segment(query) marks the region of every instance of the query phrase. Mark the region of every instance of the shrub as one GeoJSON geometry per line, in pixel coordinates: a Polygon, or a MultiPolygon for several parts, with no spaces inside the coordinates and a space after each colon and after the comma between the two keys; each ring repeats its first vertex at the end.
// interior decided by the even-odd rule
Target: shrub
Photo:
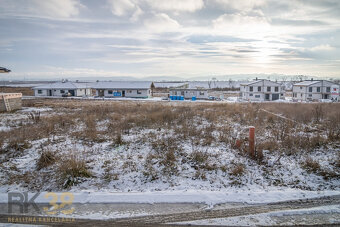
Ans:
{"type": "Polygon", "coordinates": [[[312,111],[314,120],[317,124],[318,123],[323,119],[324,115],[324,110],[322,104],[319,104],[315,105],[312,111]]]}
{"type": "Polygon", "coordinates": [[[195,165],[196,168],[199,168],[197,167],[203,165],[207,162],[208,158],[208,154],[204,152],[200,151],[196,151],[192,152],[190,156],[191,160],[195,165]]]}
{"type": "Polygon", "coordinates": [[[36,164],[37,168],[37,170],[39,170],[43,168],[45,168],[55,163],[57,158],[54,152],[53,152],[49,150],[45,150],[47,151],[42,151],[38,160],[36,164]]]}
{"type": "Polygon", "coordinates": [[[92,173],[90,171],[84,158],[74,154],[71,154],[61,159],[59,163],[57,172],[60,177],[60,178],[63,188],[68,188],[74,185],[76,185],[82,181],[82,178],[87,178],[92,177],[92,173]]]}
{"type": "Polygon", "coordinates": [[[115,146],[119,146],[124,144],[124,141],[123,141],[121,133],[117,133],[115,137],[114,138],[114,142],[115,146]]]}
{"type": "Polygon", "coordinates": [[[152,153],[149,153],[146,158],[145,160],[144,167],[143,175],[151,181],[157,180],[159,178],[159,174],[157,170],[158,169],[155,169],[153,165],[154,165],[154,161],[155,157],[152,153]]]}
{"type": "Polygon", "coordinates": [[[161,156],[160,164],[164,166],[163,171],[163,173],[167,176],[169,176],[177,174],[178,171],[177,166],[177,159],[174,151],[172,150],[168,150],[165,154],[161,156]]]}
{"type": "Polygon", "coordinates": [[[279,143],[277,141],[273,140],[269,140],[269,141],[258,142],[256,145],[256,149],[257,151],[261,151],[265,150],[274,151],[278,150],[279,146],[279,143]]]}
{"type": "Polygon", "coordinates": [[[230,171],[230,175],[235,176],[240,176],[244,175],[245,171],[245,168],[243,164],[239,163],[236,164],[232,167],[230,171]]]}
{"type": "Polygon", "coordinates": [[[302,165],[302,167],[308,171],[310,173],[318,173],[320,170],[320,166],[319,162],[312,159],[313,158],[308,157],[302,165]]]}

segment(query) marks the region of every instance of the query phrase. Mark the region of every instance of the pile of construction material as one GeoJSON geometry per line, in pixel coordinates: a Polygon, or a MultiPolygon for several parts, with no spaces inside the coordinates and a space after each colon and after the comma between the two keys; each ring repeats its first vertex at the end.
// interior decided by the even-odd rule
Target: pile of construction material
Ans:
{"type": "Polygon", "coordinates": [[[0,112],[8,112],[20,109],[22,108],[22,93],[0,93],[0,112]]]}

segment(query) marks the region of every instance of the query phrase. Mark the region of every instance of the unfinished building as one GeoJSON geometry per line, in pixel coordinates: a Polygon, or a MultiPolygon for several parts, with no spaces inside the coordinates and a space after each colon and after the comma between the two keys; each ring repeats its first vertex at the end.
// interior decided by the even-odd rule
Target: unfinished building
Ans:
{"type": "Polygon", "coordinates": [[[22,108],[22,93],[0,93],[0,112],[8,112],[20,109],[22,108]]]}

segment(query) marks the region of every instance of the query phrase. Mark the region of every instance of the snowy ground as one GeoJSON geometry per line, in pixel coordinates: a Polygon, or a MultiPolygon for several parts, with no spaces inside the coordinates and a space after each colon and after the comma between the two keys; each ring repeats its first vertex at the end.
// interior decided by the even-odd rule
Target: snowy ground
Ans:
{"type": "Polygon", "coordinates": [[[308,209],[288,210],[279,211],[266,213],[265,214],[251,215],[242,216],[226,218],[210,219],[185,222],[174,223],[172,224],[187,225],[194,225],[233,226],[265,226],[288,225],[321,225],[326,223],[331,224],[340,224],[340,205],[336,205],[332,206],[318,207],[308,209]]]}
{"type": "Polygon", "coordinates": [[[45,108],[27,107],[23,107],[22,109],[13,113],[1,113],[0,118],[0,131],[9,131],[10,129],[19,127],[30,122],[29,119],[29,115],[30,113],[39,112],[41,113],[41,116],[47,115],[53,109],[49,108],[45,108]]]}

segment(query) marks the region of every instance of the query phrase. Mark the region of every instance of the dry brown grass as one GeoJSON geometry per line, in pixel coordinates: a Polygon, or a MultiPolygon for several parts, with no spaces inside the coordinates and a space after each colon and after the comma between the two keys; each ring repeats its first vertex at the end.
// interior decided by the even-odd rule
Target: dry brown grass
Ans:
{"type": "Polygon", "coordinates": [[[43,150],[41,153],[39,158],[36,164],[37,170],[39,170],[45,168],[54,164],[58,158],[55,153],[50,150],[43,150]]]}
{"type": "Polygon", "coordinates": [[[34,91],[30,88],[32,87],[8,87],[0,86],[0,92],[9,93],[21,93],[25,96],[34,96],[34,91]]]}
{"type": "Polygon", "coordinates": [[[75,153],[70,153],[69,155],[65,156],[58,160],[57,172],[56,173],[59,177],[60,184],[64,187],[62,188],[68,188],[74,185],[76,185],[82,181],[82,178],[88,178],[93,176],[87,164],[85,159],[79,155],[75,153]]]}
{"type": "MultiPolygon", "coordinates": [[[[242,145],[239,149],[241,154],[247,149],[248,126],[252,125],[256,126],[257,148],[258,160],[263,158],[262,150],[279,151],[289,154],[316,149],[333,143],[340,139],[340,123],[339,104],[321,104],[249,103],[232,104],[218,103],[157,103],[122,101],[57,100],[43,100],[44,105],[52,107],[58,115],[52,114],[32,118],[29,123],[6,132],[0,132],[0,147],[3,154],[9,151],[22,151],[30,147],[31,141],[47,138],[52,142],[56,136],[68,136],[72,138],[94,143],[109,141],[117,147],[126,143],[123,139],[124,135],[138,134],[145,129],[152,129],[157,131],[166,130],[172,130],[174,134],[173,138],[157,138],[146,136],[141,139],[151,143],[154,154],[160,162],[167,174],[175,173],[177,157],[182,151],[180,144],[184,141],[190,141],[193,151],[199,146],[206,147],[213,146],[223,143],[226,147],[234,148],[236,139],[243,141],[242,145]],[[261,110],[264,109],[284,116],[292,120],[287,120],[261,110]],[[235,123],[239,124],[239,139],[234,132],[235,123]],[[105,122],[103,127],[97,125],[101,122],[105,122]],[[311,125],[303,125],[307,122],[311,125]]],[[[211,165],[208,169],[215,169],[211,165]]],[[[194,160],[199,157],[193,157],[194,160]]]]}
{"type": "Polygon", "coordinates": [[[238,163],[236,163],[230,170],[230,175],[233,176],[239,177],[245,174],[245,168],[244,164],[238,163]]]}
{"type": "Polygon", "coordinates": [[[320,165],[318,161],[311,159],[313,158],[308,157],[304,162],[303,164],[302,162],[302,167],[306,169],[309,172],[315,173],[319,173],[320,169],[321,169],[320,165]]]}

